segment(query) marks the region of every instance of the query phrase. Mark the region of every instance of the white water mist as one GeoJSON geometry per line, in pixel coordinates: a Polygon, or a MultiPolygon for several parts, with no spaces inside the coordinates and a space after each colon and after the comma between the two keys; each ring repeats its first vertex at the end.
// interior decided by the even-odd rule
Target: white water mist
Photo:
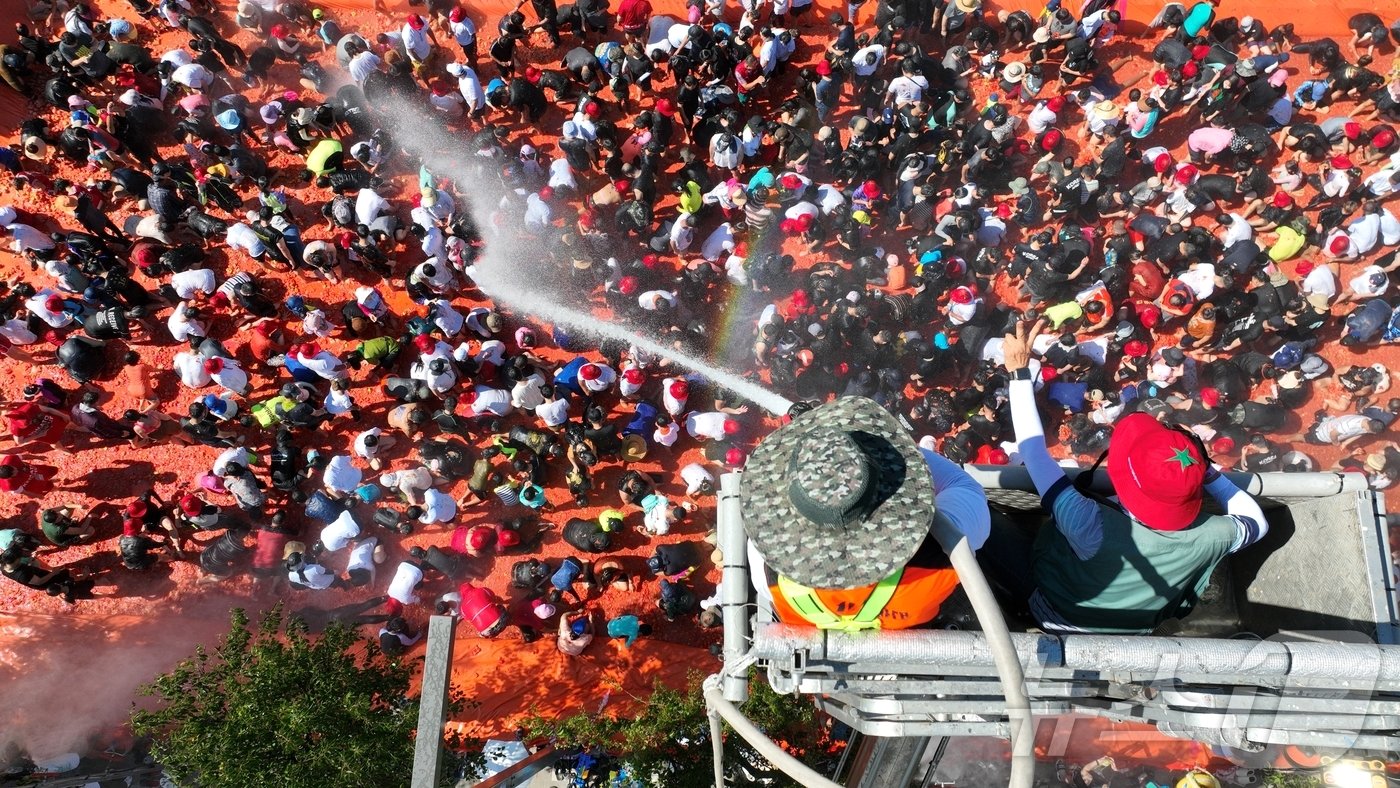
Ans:
{"type": "MultiPolygon", "coordinates": [[[[519,269],[519,261],[538,257],[538,251],[523,248],[524,240],[500,233],[486,239],[484,250],[475,265],[473,279],[482,292],[498,302],[579,333],[626,342],[658,356],[667,358],[777,416],[787,414],[792,401],[713,363],[662,344],[617,321],[607,321],[564,304],[548,293],[523,286],[527,272],[519,269]]],[[[385,98],[380,108],[397,144],[426,163],[431,173],[449,178],[457,185],[459,194],[465,195],[477,226],[486,234],[494,228],[489,208],[499,204],[502,196],[496,183],[484,182],[458,158],[471,155],[460,136],[452,134],[436,121],[429,122],[423,117],[424,109],[395,98],[385,98]]]]}

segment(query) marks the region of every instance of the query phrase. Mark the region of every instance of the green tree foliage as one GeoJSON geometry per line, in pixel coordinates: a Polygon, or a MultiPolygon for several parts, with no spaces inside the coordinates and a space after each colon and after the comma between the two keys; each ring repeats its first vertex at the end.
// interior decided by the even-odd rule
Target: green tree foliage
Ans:
{"type": "MultiPolygon", "coordinates": [[[[711,788],[713,781],[712,751],[700,674],[692,673],[685,688],[680,690],[657,683],[640,708],[627,717],[583,712],[558,720],[535,715],[523,723],[529,735],[550,739],[558,749],[602,749],[624,761],[631,775],[646,783],[678,788],[711,788]]],[[[750,699],[742,706],[745,716],[790,752],[820,771],[829,771],[823,730],[810,699],[781,695],[773,691],[764,680],[750,676],[750,699]]],[[[724,739],[729,785],[796,786],[795,782],[780,773],[739,736],[729,731],[724,739]]]]}
{"type": "MultiPolygon", "coordinates": [[[[297,618],[284,622],[280,606],[265,614],[254,631],[242,609],[233,611],[230,631],[211,653],[203,647],[141,690],[160,701],[154,710],[133,710],[132,722],[135,733],[153,738],[153,754],[179,784],[209,788],[365,786],[407,786],[410,780],[419,701],[409,695],[414,665],[385,657],[375,643],[336,623],[313,640],[297,618]]],[[[471,768],[480,762],[480,755],[468,756],[454,764],[471,768]]],[[[456,750],[472,743],[458,740],[448,742],[456,750]]]]}

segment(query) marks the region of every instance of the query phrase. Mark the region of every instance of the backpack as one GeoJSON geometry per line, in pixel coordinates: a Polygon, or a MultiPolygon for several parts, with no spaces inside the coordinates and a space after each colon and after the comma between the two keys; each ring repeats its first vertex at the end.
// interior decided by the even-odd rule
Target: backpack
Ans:
{"type": "Polygon", "coordinates": [[[516,588],[527,589],[533,589],[539,586],[549,575],[548,566],[537,559],[532,558],[516,562],[511,567],[511,585],[516,588]]]}

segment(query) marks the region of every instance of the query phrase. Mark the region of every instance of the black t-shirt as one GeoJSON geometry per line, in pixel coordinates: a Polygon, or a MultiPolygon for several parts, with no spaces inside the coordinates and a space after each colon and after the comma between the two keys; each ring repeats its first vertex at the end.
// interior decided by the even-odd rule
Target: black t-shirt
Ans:
{"type": "Polygon", "coordinates": [[[129,337],[130,331],[127,318],[123,310],[114,307],[95,311],[84,318],[84,329],[87,334],[94,339],[105,340],[129,337]]]}

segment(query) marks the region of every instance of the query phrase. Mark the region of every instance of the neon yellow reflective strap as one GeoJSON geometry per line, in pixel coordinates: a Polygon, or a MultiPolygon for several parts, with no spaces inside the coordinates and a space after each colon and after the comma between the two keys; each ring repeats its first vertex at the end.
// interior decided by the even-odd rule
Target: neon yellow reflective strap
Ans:
{"type": "Polygon", "coordinates": [[[882,628],[878,617],[896,592],[904,571],[902,567],[877,583],[858,612],[850,616],[843,616],[831,612],[812,588],[801,585],[780,574],[777,583],[778,590],[795,611],[809,623],[821,629],[832,629],[850,632],[882,628]]]}

